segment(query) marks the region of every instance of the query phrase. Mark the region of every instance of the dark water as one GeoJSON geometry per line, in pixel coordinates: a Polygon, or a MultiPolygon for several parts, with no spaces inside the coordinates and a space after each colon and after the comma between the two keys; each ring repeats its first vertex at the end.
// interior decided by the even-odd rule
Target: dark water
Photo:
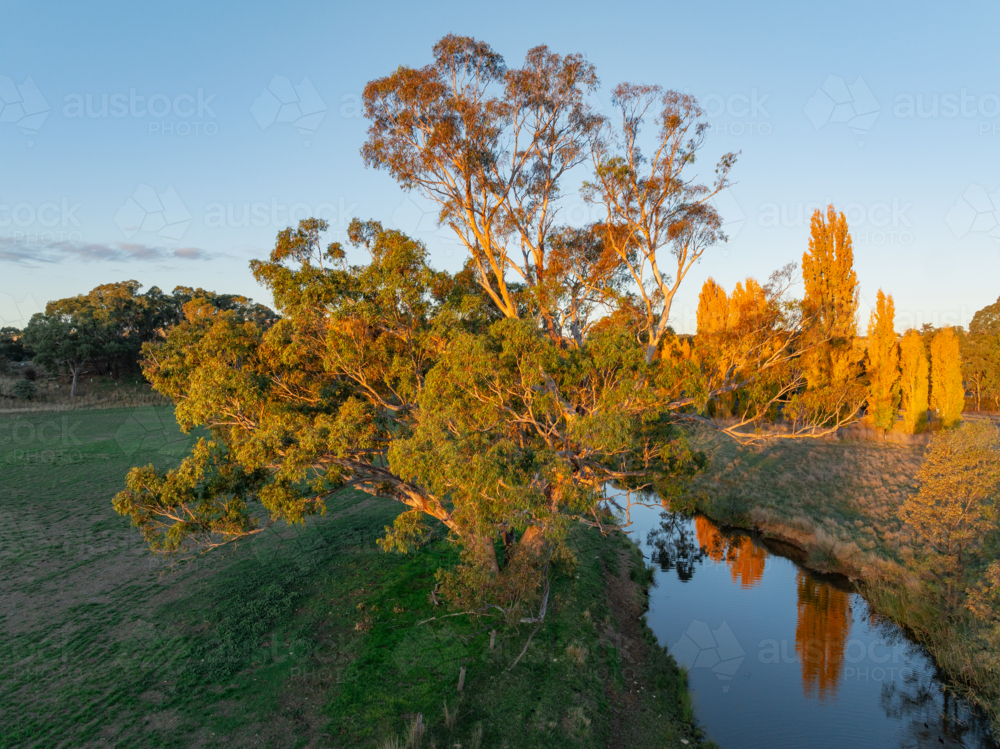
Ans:
{"type": "Polygon", "coordinates": [[[995,749],[985,720],[943,687],[938,672],[925,650],[894,625],[877,618],[846,579],[809,573],[773,546],[767,547],[748,535],[723,533],[708,519],[632,505],[630,532],[656,570],[656,586],[650,590],[649,624],[661,642],[689,671],[696,717],[711,739],[725,749],[753,749],[875,747],[882,749],[908,749],[918,747],[969,747],[995,749]]]}

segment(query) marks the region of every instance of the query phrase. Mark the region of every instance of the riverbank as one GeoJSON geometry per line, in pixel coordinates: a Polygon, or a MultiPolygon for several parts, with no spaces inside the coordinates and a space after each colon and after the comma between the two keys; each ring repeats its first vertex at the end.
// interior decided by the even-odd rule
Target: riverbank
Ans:
{"type": "Polygon", "coordinates": [[[553,576],[546,622],[510,628],[451,614],[432,600],[436,569],[457,562],[456,548],[440,533],[421,550],[406,556],[384,553],[375,543],[400,510],[398,504],[345,491],[331,500],[327,514],[301,527],[278,526],[255,540],[206,555],[173,571],[147,552],[136,529],[112,511],[111,500],[132,465],[175,466],[194,440],[180,432],[169,408],[138,407],[0,415],[0,700],[0,747],[44,746],[173,747],[179,746],[440,747],[697,747],[699,740],[683,673],[655,640],[644,620],[650,575],[636,547],[618,533],[605,537],[581,524],[568,539],[577,556],[577,569],[553,576]],[[410,737],[418,720],[423,738],[410,737]]]}
{"type": "Polygon", "coordinates": [[[814,440],[776,440],[758,447],[744,447],[703,427],[691,431],[692,444],[710,458],[707,470],[694,479],[680,503],[721,523],[789,543],[802,550],[802,564],[817,571],[842,573],[855,580],[874,609],[914,634],[959,687],[991,716],[995,734],[1000,736],[1000,664],[996,653],[991,651],[982,627],[965,612],[948,614],[922,593],[919,582],[903,565],[900,551],[908,540],[896,513],[903,501],[917,489],[916,478],[926,447],[864,441],[814,440]]]}

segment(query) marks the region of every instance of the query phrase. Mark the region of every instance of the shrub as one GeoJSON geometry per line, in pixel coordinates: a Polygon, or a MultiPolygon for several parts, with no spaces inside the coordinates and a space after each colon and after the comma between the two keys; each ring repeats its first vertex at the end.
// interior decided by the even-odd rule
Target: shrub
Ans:
{"type": "Polygon", "coordinates": [[[33,366],[28,366],[22,371],[22,375],[25,380],[33,382],[37,379],[37,372],[33,366]]]}
{"type": "Polygon", "coordinates": [[[32,399],[36,395],[37,389],[35,382],[27,379],[23,379],[16,382],[13,387],[13,394],[16,398],[24,400],[32,399]]]}

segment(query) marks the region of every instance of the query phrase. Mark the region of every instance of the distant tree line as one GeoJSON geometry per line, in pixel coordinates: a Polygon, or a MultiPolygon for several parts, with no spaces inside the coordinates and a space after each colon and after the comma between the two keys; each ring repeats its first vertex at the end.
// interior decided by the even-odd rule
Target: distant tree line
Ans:
{"type": "Polygon", "coordinates": [[[217,311],[232,311],[242,319],[251,320],[266,327],[278,318],[272,310],[241,295],[215,293],[199,288],[178,286],[168,295],[155,286],[143,293],[137,280],[99,285],[86,294],[50,301],[44,312],[35,314],[23,331],[8,326],[0,330],[0,357],[8,362],[18,362],[29,359],[53,372],[63,372],[71,378],[71,394],[75,396],[80,375],[87,370],[117,378],[125,374],[139,372],[141,351],[144,343],[165,339],[169,330],[181,322],[191,310],[207,308],[217,311]]]}
{"type": "Polygon", "coordinates": [[[1000,410],[1000,298],[995,303],[980,310],[975,314],[970,324],[968,332],[961,335],[962,364],[963,375],[968,388],[974,398],[977,410],[981,410],[984,403],[991,405],[993,410],[1000,410]]]}

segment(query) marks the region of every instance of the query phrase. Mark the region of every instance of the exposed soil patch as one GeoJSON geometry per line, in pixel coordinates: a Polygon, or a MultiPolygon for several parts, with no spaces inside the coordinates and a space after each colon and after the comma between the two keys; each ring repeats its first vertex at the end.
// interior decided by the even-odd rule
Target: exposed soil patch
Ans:
{"type": "Polygon", "coordinates": [[[639,586],[629,578],[629,562],[627,554],[623,551],[618,554],[618,570],[609,570],[605,564],[603,572],[607,588],[609,602],[616,627],[607,627],[603,635],[619,650],[625,685],[624,690],[619,689],[610,678],[605,681],[605,693],[612,705],[611,740],[609,744],[610,749],[627,749],[635,745],[639,706],[635,688],[638,681],[637,662],[649,657],[642,636],[640,619],[642,611],[639,586]]]}

